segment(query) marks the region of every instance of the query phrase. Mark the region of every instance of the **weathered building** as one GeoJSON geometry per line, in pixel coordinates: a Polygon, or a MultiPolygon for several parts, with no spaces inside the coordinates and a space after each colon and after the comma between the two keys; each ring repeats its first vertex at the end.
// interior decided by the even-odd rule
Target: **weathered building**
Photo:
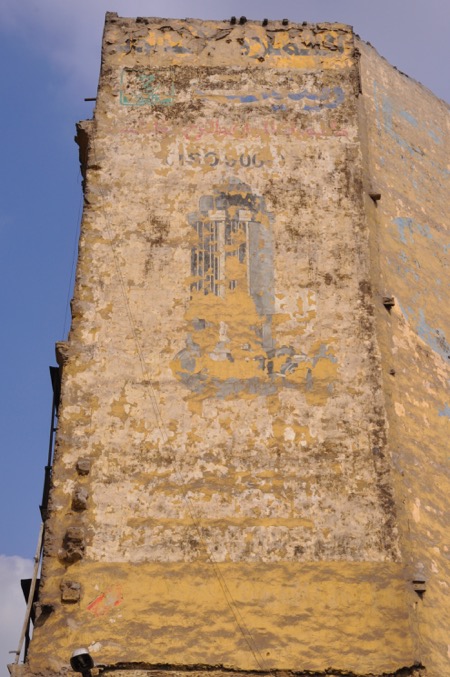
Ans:
{"type": "Polygon", "coordinates": [[[25,666],[13,668],[17,675],[62,675],[70,671],[69,658],[76,647],[87,647],[101,674],[130,675],[291,671],[301,675],[423,675],[439,677],[450,674],[448,637],[448,501],[449,329],[444,311],[448,293],[449,106],[391,66],[343,24],[135,19],[107,15],[95,117],[77,127],[84,178],[85,203],[70,336],[58,349],[63,384],[35,632],[25,666]]]}

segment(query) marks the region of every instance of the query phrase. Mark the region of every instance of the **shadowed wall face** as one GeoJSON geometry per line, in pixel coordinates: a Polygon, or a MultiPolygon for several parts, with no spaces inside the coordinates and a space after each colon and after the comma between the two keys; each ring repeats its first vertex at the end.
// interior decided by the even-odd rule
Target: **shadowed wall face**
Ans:
{"type": "Polygon", "coordinates": [[[238,670],[337,670],[361,674],[383,674],[413,665],[417,655],[410,633],[409,601],[403,574],[388,450],[380,355],[375,333],[371,256],[364,198],[359,119],[360,72],[352,31],[342,24],[296,25],[186,21],[134,20],[108,15],[104,38],[102,70],[94,121],[80,124],[78,139],[85,146],[85,205],[70,341],[62,348],[63,384],[50,520],[48,525],[41,602],[51,609],[35,633],[29,662],[32,667],[59,670],[73,645],[87,645],[101,664],[223,665],[238,670]],[[51,632],[54,654],[49,658],[45,642],[51,632]]]}

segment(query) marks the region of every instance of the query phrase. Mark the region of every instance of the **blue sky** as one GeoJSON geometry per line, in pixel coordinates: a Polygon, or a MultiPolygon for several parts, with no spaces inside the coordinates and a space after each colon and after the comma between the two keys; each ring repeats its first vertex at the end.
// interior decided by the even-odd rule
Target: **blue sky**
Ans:
{"type": "Polygon", "coordinates": [[[77,148],[73,140],[76,121],[91,116],[93,104],[84,102],[84,98],[96,96],[104,12],[110,10],[125,16],[150,16],[222,18],[245,15],[252,19],[287,17],[293,21],[339,21],[348,23],[394,65],[432,90],[438,96],[450,102],[450,39],[450,3],[443,0],[270,0],[13,0],[1,0],[0,21],[3,104],[1,108],[2,154],[0,204],[0,241],[1,311],[0,352],[2,359],[1,453],[0,494],[1,510],[0,549],[0,588],[8,604],[8,614],[0,617],[0,633],[5,639],[0,645],[0,675],[7,674],[2,664],[8,660],[5,651],[16,647],[23,612],[13,587],[28,566],[35,549],[40,520],[39,511],[50,424],[51,392],[48,366],[55,364],[54,343],[66,337],[70,320],[68,309],[81,206],[80,177],[77,148]]]}

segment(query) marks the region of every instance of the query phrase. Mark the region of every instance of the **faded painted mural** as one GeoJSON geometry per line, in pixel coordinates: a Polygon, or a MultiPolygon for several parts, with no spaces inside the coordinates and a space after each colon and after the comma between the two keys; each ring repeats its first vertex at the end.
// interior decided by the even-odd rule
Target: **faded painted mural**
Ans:
{"type": "Polygon", "coordinates": [[[301,386],[305,389],[312,389],[313,370],[320,357],[336,363],[333,353],[328,355],[323,344],[313,359],[291,345],[278,345],[276,334],[277,319],[282,313],[275,311],[273,215],[267,212],[262,198],[250,192],[249,186],[232,180],[223,188],[216,187],[213,194],[200,198],[198,212],[189,214],[189,221],[194,231],[191,252],[190,303],[185,318],[190,328],[185,346],[175,357],[172,368],[176,376],[194,392],[222,398],[241,393],[269,395],[276,393],[279,388],[301,386]]]}
{"type": "MultiPolygon", "coordinates": [[[[436,219],[406,208],[415,190],[427,204],[432,192],[417,164],[424,147],[404,131],[413,127],[436,148],[443,127],[393,100],[382,78],[371,84],[377,169],[397,158],[410,168],[397,209],[383,223],[390,243],[379,250],[386,266],[380,273],[371,236],[378,231],[373,218],[384,209],[369,198],[367,156],[360,115],[361,89],[366,94],[353,32],[342,24],[302,25],[131,19],[108,15],[103,46],[103,64],[94,120],[79,125],[86,198],[69,344],[59,349],[64,382],[40,602],[43,616],[29,653],[32,671],[59,675],[71,644],[88,645],[97,663],[112,671],[171,668],[268,672],[282,670],[320,674],[420,674],[420,655],[411,625],[418,606],[399,542],[407,530],[392,475],[402,454],[390,445],[385,406],[386,378],[396,375],[380,326],[402,314],[409,331],[395,334],[395,350],[413,344],[412,325],[434,351],[447,351],[447,334],[425,304],[417,311],[414,283],[429,278],[428,255],[442,256],[436,219]],[[387,269],[397,271],[396,290],[391,289],[387,269]],[[387,311],[381,299],[395,297],[387,311]]],[[[426,163],[439,192],[443,166],[441,155],[427,150],[426,163]]],[[[435,415],[440,425],[448,422],[448,405],[441,403],[435,415]]],[[[415,496],[413,520],[424,520],[420,496],[415,496]]],[[[401,418],[408,404],[399,398],[393,408],[401,418]]],[[[389,188],[395,201],[399,187],[392,181],[389,188]]]]}

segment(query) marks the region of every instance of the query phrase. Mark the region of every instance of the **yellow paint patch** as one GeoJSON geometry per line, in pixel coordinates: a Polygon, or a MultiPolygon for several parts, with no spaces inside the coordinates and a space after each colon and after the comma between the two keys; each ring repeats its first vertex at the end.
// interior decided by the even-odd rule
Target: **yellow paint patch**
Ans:
{"type": "MultiPolygon", "coordinates": [[[[400,610],[405,608],[406,598],[402,567],[387,563],[377,564],[353,562],[252,564],[243,565],[200,563],[172,564],[143,564],[138,566],[80,563],[72,567],[71,577],[81,583],[83,593],[80,605],[59,605],[46,621],[47,635],[52,637],[52,652],[48,653],[48,642],[42,633],[36,633],[30,649],[30,669],[39,664],[41,672],[50,672],[51,660],[65,661],[73,646],[95,644],[96,663],[112,665],[123,660],[124,653],[133,657],[134,664],[148,661],[148,638],[151,637],[153,664],[164,663],[180,665],[224,665],[243,670],[294,670],[301,664],[303,669],[314,672],[324,671],[332,664],[336,671],[343,670],[363,674],[389,673],[414,662],[414,647],[411,640],[408,615],[400,610]],[[240,609],[245,609],[246,638],[242,633],[237,621],[240,609]],[[248,640],[256,647],[264,663],[256,662],[255,653],[248,648],[248,640]],[[343,626],[341,619],[345,619],[346,652],[341,652],[343,626]],[[298,594],[293,594],[293,580],[302,582],[298,594]],[[293,641],[300,636],[308,638],[308,642],[293,641]],[[112,635],[110,620],[116,627],[112,635]]],[[[46,589],[59,599],[60,576],[47,579],[46,589]]]]}

